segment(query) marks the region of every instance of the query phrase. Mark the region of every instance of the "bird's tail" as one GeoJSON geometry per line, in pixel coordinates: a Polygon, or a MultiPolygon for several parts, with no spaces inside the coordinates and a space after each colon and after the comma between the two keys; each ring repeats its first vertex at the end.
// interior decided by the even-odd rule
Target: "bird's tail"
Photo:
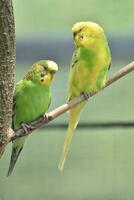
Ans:
{"type": "Polygon", "coordinates": [[[61,170],[63,170],[64,165],[67,157],[67,155],[69,151],[70,146],[74,132],[74,131],[77,126],[79,119],[81,111],[83,107],[83,103],[82,103],[78,105],[73,108],[69,111],[69,123],[67,132],[66,137],[65,139],[63,148],[59,164],[58,168],[61,170]]]}
{"type": "MultiPolygon", "coordinates": [[[[17,146],[17,144],[16,140],[20,140],[21,139],[16,139],[15,142],[16,144],[13,143],[12,151],[11,156],[10,163],[7,175],[7,177],[10,176],[13,170],[17,160],[21,151],[22,151],[23,147],[24,140],[21,145],[19,144],[17,146]]],[[[20,143],[20,141],[18,142],[20,143]]]]}

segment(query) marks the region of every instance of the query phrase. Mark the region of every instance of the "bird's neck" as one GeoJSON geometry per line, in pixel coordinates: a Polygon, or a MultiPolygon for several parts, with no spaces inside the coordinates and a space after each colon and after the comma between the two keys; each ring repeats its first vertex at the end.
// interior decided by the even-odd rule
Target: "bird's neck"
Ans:
{"type": "Polygon", "coordinates": [[[39,91],[39,89],[42,90],[46,90],[46,91],[50,89],[51,88],[47,85],[43,84],[38,81],[34,80],[28,80],[24,79],[23,82],[24,88],[30,89],[33,88],[33,89],[38,88],[39,91]]]}
{"type": "Polygon", "coordinates": [[[92,44],[92,47],[87,47],[89,48],[83,47],[79,47],[79,55],[81,59],[89,61],[90,59],[90,61],[93,60],[98,60],[98,59],[101,54],[101,52],[105,52],[104,51],[105,46],[103,45],[98,45],[100,46],[95,45],[93,46],[92,44]]]}

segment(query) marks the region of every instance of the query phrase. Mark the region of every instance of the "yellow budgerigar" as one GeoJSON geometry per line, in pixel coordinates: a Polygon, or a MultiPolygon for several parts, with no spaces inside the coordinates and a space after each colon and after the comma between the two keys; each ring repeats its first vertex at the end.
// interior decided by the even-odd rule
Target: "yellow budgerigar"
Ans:
{"type": "MultiPolygon", "coordinates": [[[[74,43],[76,48],[72,60],[71,67],[69,77],[68,90],[68,94],[69,100],[73,99],[74,97],[79,96],[82,92],[86,97],[89,92],[94,92],[104,87],[106,82],[106,76],[111,62],[111,58],[110,51],[107,40],[102,27],[95,23],[91,22],[78,22],[73,26],[72,30],[74,39],[74,43]]],[[[59,168],[61,170],[63,169],[64,165],[70,146],[74,131],[78,123],[81,111],[82,111],[86,101],[84,101],[70,110],[69,113],[69,121],[67,133],[65,140],[62,154],[60,159],[59,168]]]]}

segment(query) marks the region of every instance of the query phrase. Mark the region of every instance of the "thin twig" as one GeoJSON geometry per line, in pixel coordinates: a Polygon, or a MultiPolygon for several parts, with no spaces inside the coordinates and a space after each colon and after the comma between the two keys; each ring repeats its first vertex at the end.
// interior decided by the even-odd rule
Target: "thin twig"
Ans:
{"type": "MultiPolygon", "coordinates": [[[[27,134],[25,132],[23,128],[21,128],[17,130],[15,130],[13,135],[11,135],[10,141],[23,136],[28,135],[34,130],[41,127],[43,125],[53,120],[57,117],[61,115],[70,109],[83,101],[85,101],[85,97],[82,95],[81,95],[66,103],[58,107],[52,111],[47,114],[47,118],[46,118],[44,113],[44,117],[41,117],[33,122],[29,124],[31,126],[35,128],[31,130],[29,127],[27,134]]],[[[121,69],[117,72],[110,78],[108,79],[106,83],[105,88],[112,84],[113,83],[129,73],[134,70],[134,61],[132,62],[121,69]]],[[[103,90],[98,91],[93,93],[90,93],[90,98],[98,93],[103,90]]]]}

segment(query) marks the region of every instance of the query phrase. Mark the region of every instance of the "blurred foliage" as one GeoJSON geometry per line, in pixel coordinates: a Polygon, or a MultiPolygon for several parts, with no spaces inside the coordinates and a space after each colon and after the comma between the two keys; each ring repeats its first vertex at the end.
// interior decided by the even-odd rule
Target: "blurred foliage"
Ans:
{"type": "Polygon", "coordinates": [[[16,23],[16,27],[17,33],[22,36],[24,33],[31,34],[48,33],[55,34],[61,31],[61,33],[68,34],[70,33],[70,29],[75,22],[84,20],[97,22],[103,26],[105,30],[111,33],[118,33],[125,34],[129,32],[134,31],[134,14],[133,10],[134,6],[134,0],[116,0],[112,1],[104,0],[82,0],[84,1],[78,0],[65,0],[67,1],[59,0],[18,0],[13,0],[14,4],[15,15],[16,23]]]}

